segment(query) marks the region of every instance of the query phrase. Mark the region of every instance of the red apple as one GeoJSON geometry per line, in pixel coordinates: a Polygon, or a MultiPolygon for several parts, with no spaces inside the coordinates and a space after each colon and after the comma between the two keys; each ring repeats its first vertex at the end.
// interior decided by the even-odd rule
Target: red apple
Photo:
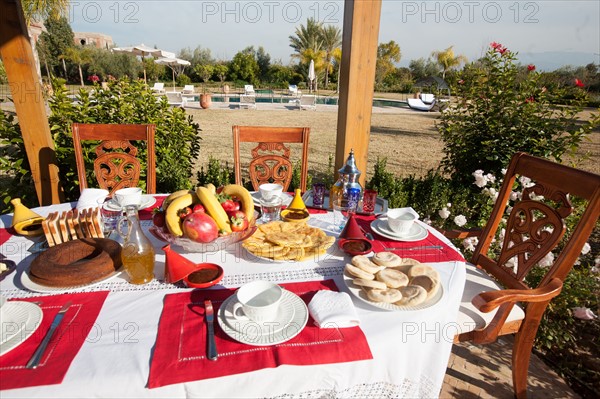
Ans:
{"type": "Polygon", "coordinates": [[[218,236],[218,228],[216,222],[210,216],[203,212],[194,212],[186,217],[181,226],[185,236],[191,240],[202,243],[207,243],[215,240],[218,236]]]}

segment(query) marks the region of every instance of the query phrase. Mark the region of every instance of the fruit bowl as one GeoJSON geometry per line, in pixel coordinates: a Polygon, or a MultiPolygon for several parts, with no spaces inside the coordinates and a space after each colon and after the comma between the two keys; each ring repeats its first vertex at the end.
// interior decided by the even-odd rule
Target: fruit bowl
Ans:
{"type": "Polygon", "coordinates": [[[216,252],[224,249],[230,245],[244,240],[252,235],[256,230],[257,228],[253,220],[253,222],[246,230],[238,232],[234,232],[224,236],[221,236],[214,240],[208,243],[202,243],[194,241],[184,237],[177,237],[172,235],[165,229],[154,226],[150,227],[149,231],[158,239],[166,242],[180,246],[187,252],[205,253],[206,252],[216,252]]]}

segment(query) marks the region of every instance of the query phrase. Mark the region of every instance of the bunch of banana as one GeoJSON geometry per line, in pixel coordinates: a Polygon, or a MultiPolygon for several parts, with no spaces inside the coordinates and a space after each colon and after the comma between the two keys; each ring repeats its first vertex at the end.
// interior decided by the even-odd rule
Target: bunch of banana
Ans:
{"type": "Polygon", "coordinates": [[[206,211],[206,213],[214,219],[219,229],[220,230],[226,233],[230,233],[232,232],[227,214],[219,202],[214,194],[206,187],[200,187],[196,188],[196,194],[206,211]]]}
{"type": "Polygon", "coordinates": [[[222,193],[233,197],[234,196],[238,198],[241,202],[241,209],[245,214],[250,223],[254,218],[254,202],[252,197],[248,190],[243,187],[243,186],[235,184],[231,184],[223,187],[222,193]]]}

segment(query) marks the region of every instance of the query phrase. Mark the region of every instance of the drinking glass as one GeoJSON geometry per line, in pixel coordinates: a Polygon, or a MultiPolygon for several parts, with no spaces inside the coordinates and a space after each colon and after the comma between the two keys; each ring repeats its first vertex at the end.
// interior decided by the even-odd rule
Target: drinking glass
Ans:
{"type": "Polygon", "coordinates": [[[323,207],[324,204],[325,190],[326,187],[324,183],[315,183],[312,187],[312,205],[316,207],[323,207]]]}
{"type": "Polygon", "coordinates": [[[282,205],[282,201],[281,197],[275,197],[269,200],[262,200],[261,203],[262,218],[260,219],[265,223],[273,221],[279,220],[280,216],[280,213],[282,205]]]}
{"type": "Polygon", "coordinates": [[[99,208],[100,214],[100,221],[102,228],[104,237],[108,238],[112,233],[116,230],[118,222],[122,215],[122,210],[110,207],[111,197],[97,199],[97,204],[99,208]]]}
{"type": "Polygon", "coordinates": [[[332,229],[342,231],[345,226],[348,219],[350,213],[356,212],[357,203],[353,201],[349,201],[347,197],[338,196],[332,203],[334,225],[332,229]]]}
{"type": "Polygon", "coordinates": [[[368,213],[373,213],[375,209],[375,207],[377,196],[377,191],[369,189],[364,190],[363,201],[363,212],[368,213]]]}

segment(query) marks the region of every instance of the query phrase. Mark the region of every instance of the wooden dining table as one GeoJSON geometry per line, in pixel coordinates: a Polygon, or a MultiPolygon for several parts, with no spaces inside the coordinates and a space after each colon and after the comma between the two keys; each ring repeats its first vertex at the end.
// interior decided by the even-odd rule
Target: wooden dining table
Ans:
{"type": "MultiPolygon", "coordinates": [[[[253,256],[238,243],[203,253],[188,252],[173,244],[173,249],[194,262],[214,262],[224,269],[223,279],[211,289],[189,289],[181,282],[170,284],[164,280],[165,254],[161,249],[166,243],[148,233],[156,252],[154,280],[144,285],[131,285],[124,272],[96,285],[66,289],[33,289],[27,274],[29,266],[42,249],[39,239],[16,235],[10,230],[11,214],[0,217],[0,254],[17,264],[17,270],[0,281],[0,292],[10,301],[35,302],[44,313],[38,326],[24,342],[0,357],[0,387],[2,398],[67,397],[163,397],[176,398],[199,397],[438,397],[441,388],[457,327],[456,322],[466,277],[465,261],[453,244],[428,225],[417,222],[428,231],[427,238],[416,242],[398,243],[397,254],[429,264],[439,272],[442,292],[433,304],[413,310],[386,310],[367,302],[349,287],[343,268],[352,259],[334,244],[325,254],[301,261],[274,261],[253,256]],[[228,336],[216,321],[215,328],[219,357],[215,362],[206,358],[204,307],[195,305],[211,298],[216,311],[241,285],[256,280],[276,282],[308,303],[317,290],[348,292],[359,320],[358,326],[319,328],[310,315],[305,326],[290,340],[274,345],[256,345],[240,343],[228,336]],[[43,337],[53,318],[67,301],[72,304],[38,369],[26,369],[24,365],[43,337]],[[415,246],[432,247],[414,251],[415,246]]],[[[333,214],[327,211],[314,211],[307,223],[337,237],[339,233],[333,226],[333,214]]],[[[42,216],[74,207],[74,202],[32,209],[42,216]]],[[[374,251],[382,251],[390,240],[375,234],[374,251]]],[[[367,230],[375,216],[360,216],[361,226],[367,230]]],[[[142,217],[142,227],[147,231],[152,226],[151,217],[142,217]]],[[[9,325],[2,320],[2,329],[22,327],[9,325]]]]}

